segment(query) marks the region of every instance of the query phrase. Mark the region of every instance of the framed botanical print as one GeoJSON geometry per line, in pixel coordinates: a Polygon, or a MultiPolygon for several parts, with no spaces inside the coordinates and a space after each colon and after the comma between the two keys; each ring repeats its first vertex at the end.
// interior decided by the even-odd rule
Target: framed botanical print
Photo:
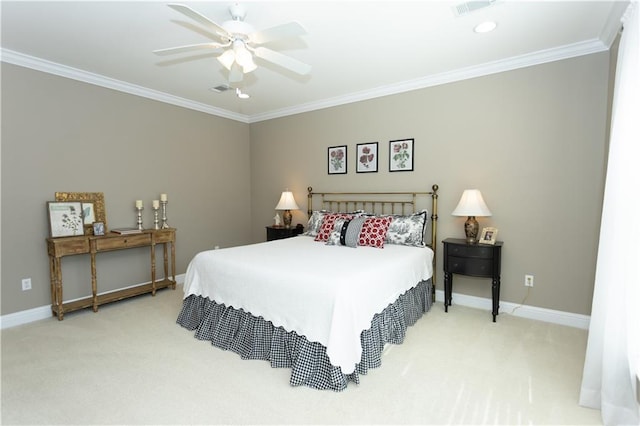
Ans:
{"type": "Polygon", "coordinates": [[[356,144],[356,173],[362,173],[377,172],[378,166],[378,142],[373,142],[371,143],[356,144]]]}
{"type": "Polygon", "coordinates": [[[347,148],[346,144],[341,146],[333,146],[328,148],[328,174],[347,174],[347,148]]]}
{"type": "Polygon", "coordinates": [[[392,140],[389,144],[389,172],[404,171],[413,171],[414,145],[414,139],[403,139],[401,140],[392,140]]]}
{"type": "Polygon", "coordinates": [[[50,233],[51,238],[74,236],[80,236],[84,235],[84,230],[82,212],[82,202],[48,202],[47,205],[50,233]]]}
{"type": "Polygon", "coordinates": [[[94,229],[92,225],[95,222],[102,222],[105,230],[105,232],[107,227],[104,197],[103,193],[99,192],[55,192],[55,201],[65,202],[76,201],[81,203],[84,231],[85,235],[90,235],[94,234],[94,229]]]}

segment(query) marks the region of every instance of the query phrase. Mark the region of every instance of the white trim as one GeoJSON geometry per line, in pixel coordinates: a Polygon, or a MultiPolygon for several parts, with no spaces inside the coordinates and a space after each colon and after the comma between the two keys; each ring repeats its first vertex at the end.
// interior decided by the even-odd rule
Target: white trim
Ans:
{"type": "MultiPolygon", "coordinates": [[[[510,302],[500,301],[500,314],[511,314],[515,316],[583,329],[589,329],[590,317],[585,315],[553,310],[531,306],[514,304],[510,302]]],[[[52,317],[51,305],[40,307],[5,315],[0,316],[0,329],[13,327],[52,317]]],[[[483,298],[461,294],[453,293],[452,297],[454,304],[469,307],[491,311],[492,304],[491,300],[487,298],[483,298]]],[[[436,302],[444,302],[444,294],[442,290],[436,290],[436,302]]],[[[176,283],[181,286],[184,282],[185,274],[176,275],[176,283]]],[[[454,306],[450,307],[450,314],[455,312],[454,306]]],[[[105,294],[110,292],[100,293],[105,294]]],[[[116,291],[123,289],[113,290],[116,291]]]]}
{"type": "Polygon", "coordinates": [[[7,49],[3,48],[1,52],[1,60],[4,62],[87,83],[126,93],[155,100],[169,104],[194,110],[212,115],[248,123],[248,116],[232,112],[228,110],[196,102],[169,94],[90,72],[60,64],[7,49]]]}
{"type": "Polygon", "coordinates": [[[598,39],[586,41],[500,60],[402,82],[319,101],[250,116],[248,121],[251,123],[342,105],[371,99],[445,84],[541,64],[601,52],[609,49],[598,39]]]}
{"type": "Polygon", "coordinates": [[[40,307],[1,316],[0,319],[0,329],[3,329],[17,326],[52,317],[51,305],[40,307]]]}
{"type": "Polygon", "coordinates": [[[611,47],[622,27],[622,20],[616,17],[620,16],[624,17],[624,12],[629,5],[629,1],[615,1],[604,27],[601,32],[599,37],[607,47],[611,47]]]}
{"type": "MultiPolygon", "coordinates": [[[[10,314],[0,316],[0,329],[8,328],[26,324],[36,321],[52,318],[51,304],[40,307],[31,309],[10,314]]],[[[182,285],[184,282],[185,274],[176,275],[176,281],[177,285],[182,285]]],[[[132,286],[105,292],[98,294],[106,294],[125,289],[137,286],[136,284],[132,286]]],[[[67,302],[71,302],[74,300],[69,300],[67,302]]]]}
{"type": "MultiPolygon", "coordinates": [[[[546,322],[588,330],[590,321],[590,316],[579,314],[548,309],[502,301],[500,301],[500,307],[499,314],[496,320],[499,321],[500,315],[506,314],[546,322]]],[[[449,314],[455,313],[455,305],[464,306],[491,311],[492,307],[492,303],[491,299],[454,293],[452,295],[452,306],[449,307],[449,314]]],[[[436,290],[436,302],[444,302],[444,292],[441,290],[436,290]]]]}
{"type": "MultiPolygon", "coordinates": [[[[608,50],[609,46],[599,39],[585,41],[487,63],[393,84],[323,100],[257,114],[250,116],[211,106],[89,72],[56,63],[3,48],[0,59],[5,62],[131,94],[245,123],[253,123],[337,106],[420,89],[546,63],[600,52],[608,50]]],[[[610,27],[606,33],[614,31],[610,27]]]]}

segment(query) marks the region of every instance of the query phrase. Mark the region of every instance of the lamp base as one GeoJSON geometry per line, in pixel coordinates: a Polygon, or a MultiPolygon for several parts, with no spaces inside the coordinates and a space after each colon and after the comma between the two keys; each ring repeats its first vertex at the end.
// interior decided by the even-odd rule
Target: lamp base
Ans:
{"type": "Polygon", "coordinates": [[[478,238],[479,225],[475,217],[476,216],[469,216],[465,223],[465,232],[467,244],[478,244],[478,238]]]}
{"type": "Polygon", "coordinates": [[[283,213],[283,219],[284,227],[288,229],[291,227],[292,218],[292,214],[290,210],[285,210],[283,213]]]}

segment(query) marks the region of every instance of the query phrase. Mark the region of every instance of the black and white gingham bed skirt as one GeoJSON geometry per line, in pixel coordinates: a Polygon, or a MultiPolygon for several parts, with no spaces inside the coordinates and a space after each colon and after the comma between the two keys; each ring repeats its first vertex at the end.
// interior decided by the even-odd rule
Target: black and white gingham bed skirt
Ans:
{"type": "Polygon", "coordinates": [[[290,384],[294,386],[303,385],[318,389],[344,390],[349,380],[359,385],[359,374],[366,374],[369,368],[375,368],[381,366],[381,355],[386,343],[402,344],[407,327],[413,325],[431,306],[431,280],[422,282],[402,295],[393,303],[373,318],[371,328],[361,333],[362,357],[352,374],[343,375],[341,368],[331,365],[324,346],[316,342],[309,342],[305,337],[275,326],[261,317],[256,317],[247,312],[220,304],[203,297],[192,295],[185,299],[176,323],[190,330],[195,330],[195,338],[211,341],[214,346],[236,352],[244,359],[269,360],[272,367],[284,367],[292,369],[290,384]]]}

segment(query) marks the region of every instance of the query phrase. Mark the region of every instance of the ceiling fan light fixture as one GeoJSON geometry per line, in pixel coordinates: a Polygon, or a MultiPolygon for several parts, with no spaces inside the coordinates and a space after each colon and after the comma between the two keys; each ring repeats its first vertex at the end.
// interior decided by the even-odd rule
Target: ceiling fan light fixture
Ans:
{"type": "Polygon", "coordinates": [[[217,57],[218,61],[228,70],[230,70],[235,60],[235,54],[233,50],[227,50],[221,55],[217,57]]]}
{"type": "Polygon", "coordinates": [[[225,49],[217,58],[221,65],[229,71],[228,80],[230,84],[241,82],[244,74],[249,73],[257,69],[257,65],[254,61],[254,55],[262,60],[301,75],[306,75],[311,71],[311,66],[286,55],[262,46],[263,44],[285,38],[296,37],[306,34],[306,30],[298,23],[294,21],[265,29],[256,32],[252,25],[245,22],[246,10],[237,3],[229,8],[233,20],[227,21],[220,25],[198,12],[185,5],[179,4],[169,4],[170,7],[201,25],[212,35],[221,41],[178,46],[173,48],[156,50],[154,53],[163,55],[167,54],[187,52],[192,50],[209,49],[225,49]]]}
{"type": "Polygon", "coordinates": [[[235,61],[242,69],[243,73],[249,73],[257,69],[257,65],[254,63],[252,54],[247,48],[243,40],[235,40],[233,44],[233,50],[235,61]]]}
{"type": "Polygon", "coordinates": [[[247,64],[242,66],[243,72],[244,73],[246,74],[251,72],[257,69],[257,66],[251,58],[247,64]]]}
{"type": "Polygon", "coordinates": [[[242,41],[235,41],[233,45],[233,50],[235,54],[235,61],[242,67],[249,66],[253,62],[252,55],[247,49],[242,41]]]}
{"type": "Polygon", "coordinates": [[[496,29],[497,25],[497,23],[493,21],[486,21],[479,24],[474,28],[474,32],[479,33],[487,33],[492,31],[496,29]]]}

